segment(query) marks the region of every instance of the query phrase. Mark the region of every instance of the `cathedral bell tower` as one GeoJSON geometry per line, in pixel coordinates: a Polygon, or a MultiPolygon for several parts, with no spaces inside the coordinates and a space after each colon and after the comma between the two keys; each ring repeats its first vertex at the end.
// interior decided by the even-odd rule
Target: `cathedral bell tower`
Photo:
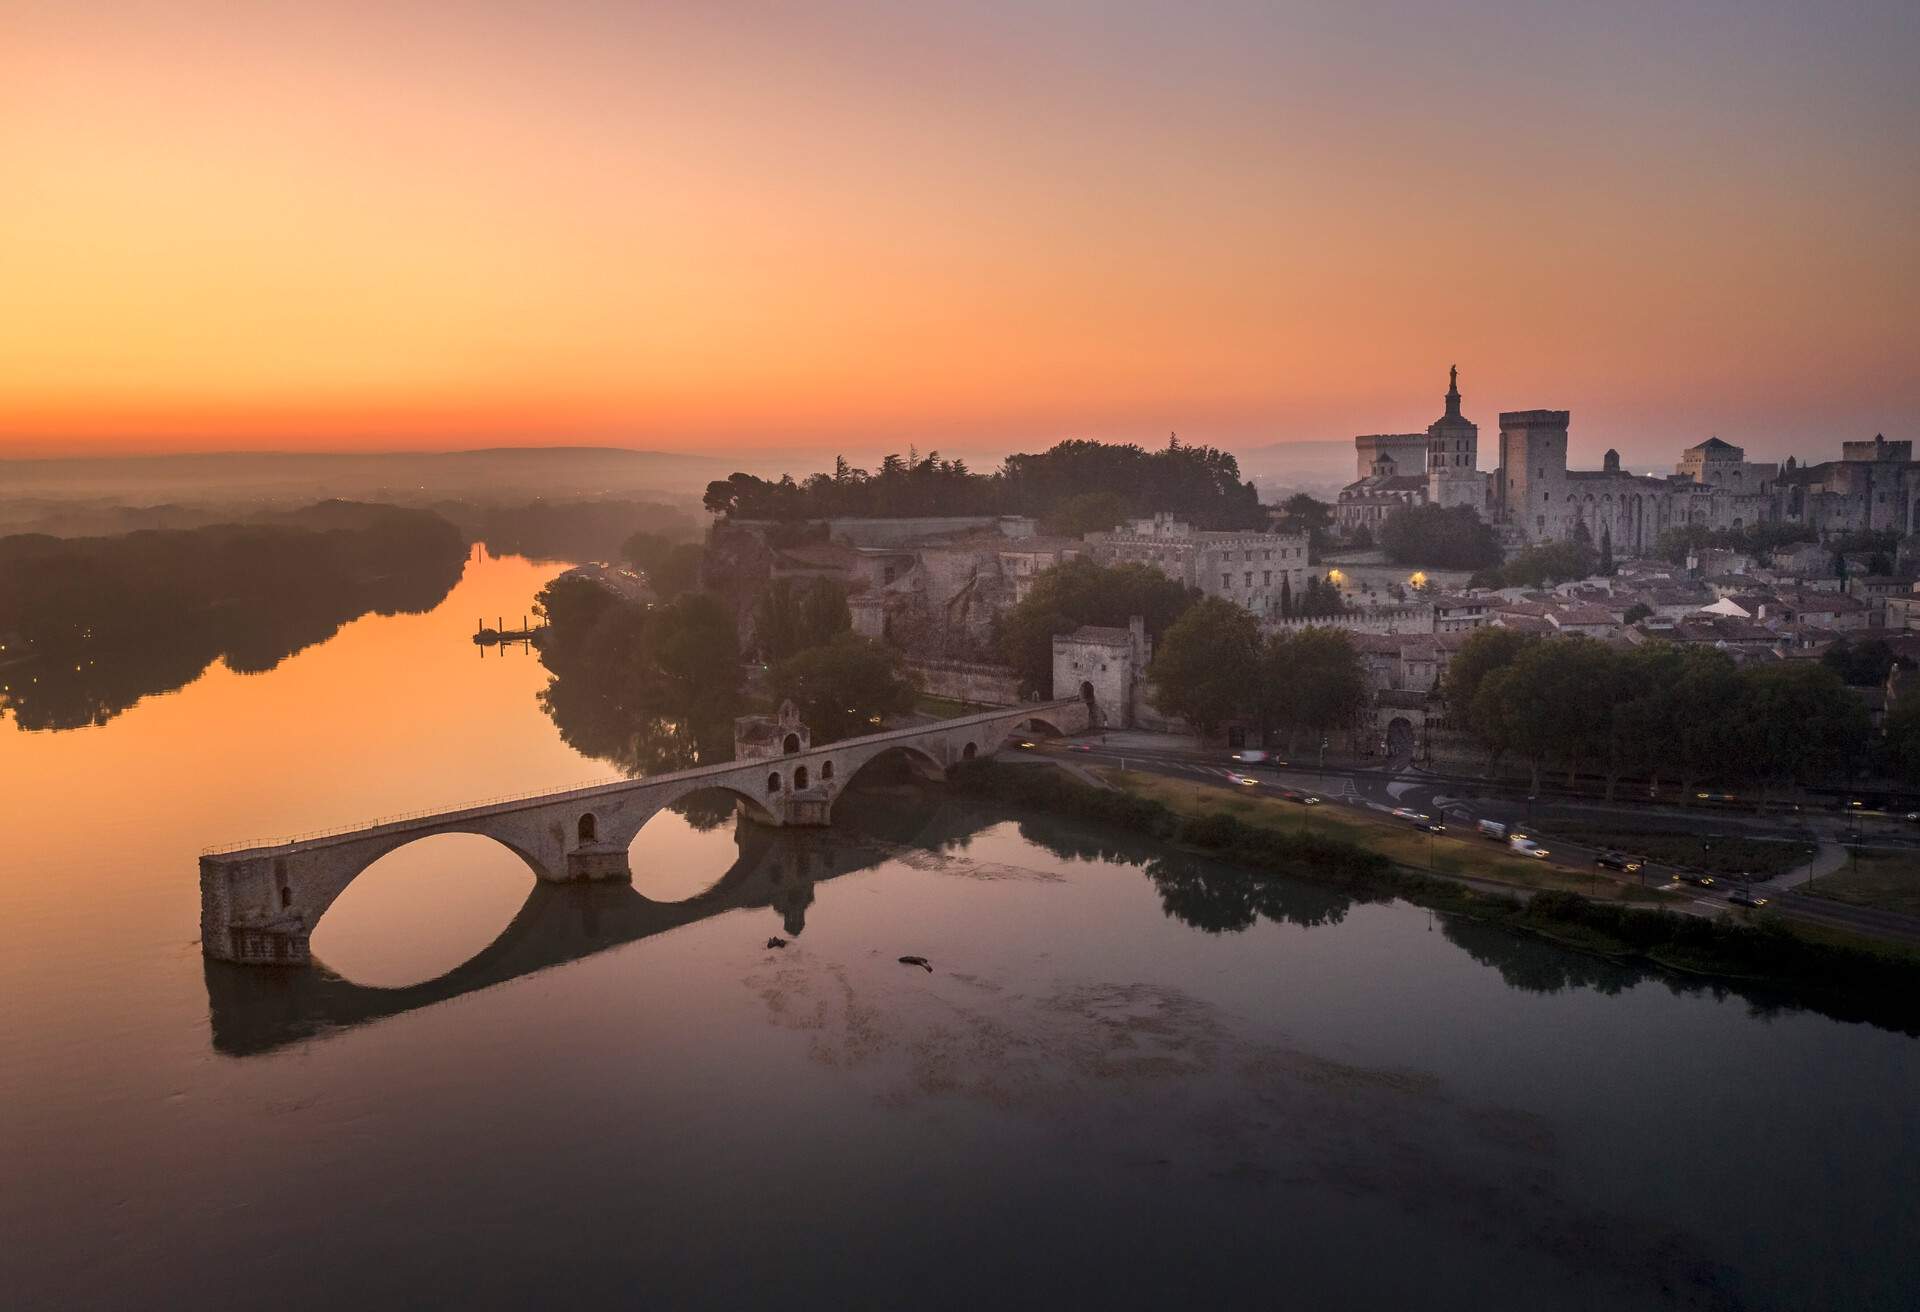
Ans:
{"type": "Polygon", "coordinates": [[[1449,387],[1444,399],[1445,413],[1429,427],[1427,453],[1428,501],[1441,506],[1466,505],[1485,513],[1486,479],[1477,469],[1477,425],[1462,416],[1456,366],[1450,369],[1449,387]]]}

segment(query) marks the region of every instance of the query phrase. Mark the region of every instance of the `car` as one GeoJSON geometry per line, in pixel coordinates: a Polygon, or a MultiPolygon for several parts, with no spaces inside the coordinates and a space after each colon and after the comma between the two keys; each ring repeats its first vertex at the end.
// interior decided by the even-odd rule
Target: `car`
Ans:
{"type": "Polygon", "coordinates": [[[1284,800],[1304,805],[1318,805],[1322,800],[1319,796],[1309,793],[1288,789],[1281,792],[1279,796],[1284,800]]]}
{"type": "Polygon", "coordinates": [[[1603,851],[1595,856],[1593,864],[1597,867],[1617,870],[1629,873],[1639,872],[1643,864],[1640,859],[1618,851],[1603,851]]]}
{"type": "Polygon", "coordinates": [[[1018,748],[1022,749],[1031,750],[1035,748],[1035,742],[1028,740],[1021,740],[1016,744],[1018,748]]]}
{"type": "Polygon", "coordinates": [[[1479,834],[1492,841],[1505,842],[1509,837],[1509,826],[1502,822],[1488,819],[1483,819],[1477,822],[1476,829],[1479,834]]]}
{"type": "Polygon", "coordinates": [[[1231,759],[1240,764],[1248,766],[1256,766],[1266,769],[1284,769],[1288,763],[1268,752],[1260,750],[1244,750],[1234,752],[1231,759]]]}
{"type": "Polygon", "coordinates": [[[1702,887],[1713,887],[1716,883],[1715,877],[1700,871],[1679,871],[1678,878],[1683,882],[1702,887]]]}
{"type": "Polygon", "coordinates": [[[1540,846],[1532,840],[1521,835],[1515,835],[1509,839],[1509,848],[1517,854],[1545,860],[1550,854],[1549,850],[1540,846]]]}
{"type": "Polygon", "coordinates": [[[1729,902],[1735,905],[1757,909],[1769,905],[1770,899],[1764,896],[1756,896],[1749,889],[1741,888],[1729,892],[1727,896],[1729,902]]]}
{"type": "Polygon", "coordinates": [[[1447,826],[1443,823],[1428,820],[1416,821],[1414,827],[1422,832],[1435,833],[1445,833],[1447,826]]]}
{"type": "Polygon", "coordinates": [[[1416,811],[1410,808],[1402,807],[1393,810],[1391,814],[1395,818],[1417,823],[1430,821],[1431,817],[1427,814],[1416,811]]]}
{"type": "Polygon", "coordinates": [[[1069,750],[1083,753],[1093,751],[1092,745],[1082,743],[1069,744],[1069,750]]]}
{"type": "Polygon", "coordinates": [[[1259,781],[1251,776],[1245,775],[1228,775],[1235,782],[1243,786],[1258,786],[1259,781]]]}
{"type": "Polygon", "coordinates": [[[1920,811],[1906,813],[1905,818],[1909,823],[1920,823],[1920,811]]]}
{"type": "Polygon", "coordinates": [[[1696,793],[1696,799],[1705,801],[1732,802],[1736,800],[1735,794],[1724,792],[1700,791],[1696,793]]]}

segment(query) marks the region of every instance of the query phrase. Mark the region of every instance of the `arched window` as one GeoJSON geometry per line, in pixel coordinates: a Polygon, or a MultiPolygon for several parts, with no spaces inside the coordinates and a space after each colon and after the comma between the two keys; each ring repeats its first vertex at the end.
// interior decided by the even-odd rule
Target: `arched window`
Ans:
{"type": "Polygon", "coordinates": [[[794,754],[800,750],[800,740],[797,734],[790,733],[784,738],[783,750],[785,754],[794,754]]]}
{"type": "Polygon", "coordinates": [[[769,775],[767,781],[766,790],[769,795],[776,794],[781,790],[781,776],[776,772],[769,775]]]}
{"type": "Polygon", "coordinates": [[[977,752],[976,744],[972,742],[967,742],[964,747],[962,755],[963,759],[970,761],[976,758],[977,752]]]}
{"type": "Polygon", "coordinates": [[[808,768],[803,765],[795,768],[793,785],[796,790],[805,790],[808,786],[808,768]]]}
{"type": "Polygon", "coordinates": [[[829,760],[822,763],[821,768],[821,776],[823,781],[830,780],[834,777],[833,761],[829,760]]]}
{"type": "Polygon", "coordinates": [[[580,843],[593,843],[597,841],[597,822],[593,813],[589,812],[581,815],[577,823],[577,836],[580,843]]]}

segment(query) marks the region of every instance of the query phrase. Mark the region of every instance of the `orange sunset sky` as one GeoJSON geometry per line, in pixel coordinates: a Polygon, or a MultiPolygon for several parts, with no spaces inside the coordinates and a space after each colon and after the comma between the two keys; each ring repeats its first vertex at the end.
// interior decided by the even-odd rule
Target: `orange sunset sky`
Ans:
{"type": "Polygon", "coordinates": [[[302,2],[0,3],[0,456],[229,449],[381,449],[587,442],[689,450],[1032,446],[1062,437],[1183,438],[1235,446],[1424,426],[1456,361],[1470,414],[1489,434],[1500,408],[1571,407],[1576,448],[1669,451],[1715,432],[1766,454],[1827,455],[1845,437],[1920,436],[1920,4],[1714,3],[923,3],[302,2]]]}

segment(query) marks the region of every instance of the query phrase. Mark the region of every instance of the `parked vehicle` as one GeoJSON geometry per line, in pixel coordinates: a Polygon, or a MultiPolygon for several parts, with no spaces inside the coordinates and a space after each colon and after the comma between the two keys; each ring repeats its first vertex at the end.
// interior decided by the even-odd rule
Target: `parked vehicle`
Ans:
{"type": "Polygon", "coordinates": [[[1639,872],[1643,864],[1642,859],[1617,851],[1610,850],[1599,853],[1594,860],[1595,867],[1618,870],[1629,873],[1639,872]]]}
{"type": "Polygon", "coordinates": [[[1482,819],[1477,823],[1476,830],[1482,836],[1495,842],[1506,842],[1509,836],[1509,826],[1502,822],[1488,819],[1482,819]]]}
{"type": "Polygon", "coordinates": [[[1550,855],[1549,850],[1541,847],[1532,840],[1520,835],[1515,835],[1508,840],[1510,849],[1518,854],[1544,860],[1550,855]]]}

